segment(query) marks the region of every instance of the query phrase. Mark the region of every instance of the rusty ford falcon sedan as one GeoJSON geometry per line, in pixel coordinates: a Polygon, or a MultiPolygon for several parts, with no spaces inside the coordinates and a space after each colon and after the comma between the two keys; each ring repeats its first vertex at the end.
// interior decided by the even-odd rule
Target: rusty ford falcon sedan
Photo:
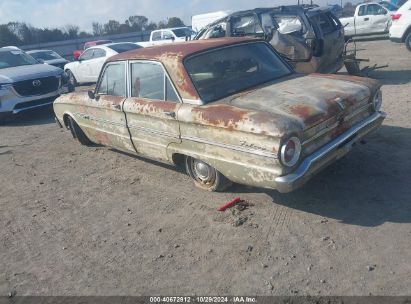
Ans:
{"type": "Polygon", "coordinates": [[[223,191],[231,182],[289,192],[301,186],[316,173],[348,152],[355,143],[380,126],[386,115],[380,111],[382,99],[379,82],[371,79],[340,75],[296,74],[267,42],[250,38],[224,38],[209,40],[193,41],[139,49],[111,57],[105,63],[94,91],[72,93],[60,97],[53,103],[58,125],[67,127],[82,144],[102,144],[120,150],[185,167],[197,186],[212,191],[223,191]]]}

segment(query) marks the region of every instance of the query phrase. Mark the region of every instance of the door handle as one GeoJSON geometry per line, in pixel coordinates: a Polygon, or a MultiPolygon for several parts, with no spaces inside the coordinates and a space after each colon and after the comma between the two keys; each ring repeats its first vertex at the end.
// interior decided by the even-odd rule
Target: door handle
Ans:
{"type": "Polygon", "coordinates": [[[369,21],[369,18],[367,17],[363,19],[365,20],[363,21],[369,21]]]}
{"type": "Polygon", "coordinates": [[[114,105],[114,108],[120,110],[121,108],[121,106],[119,105],[114,105]]]}
{"type": "Polygon", "coordinates": [[[165,115],[173,118],[176,118],[176,113],[174,112],[164,112],[165,115]]]}

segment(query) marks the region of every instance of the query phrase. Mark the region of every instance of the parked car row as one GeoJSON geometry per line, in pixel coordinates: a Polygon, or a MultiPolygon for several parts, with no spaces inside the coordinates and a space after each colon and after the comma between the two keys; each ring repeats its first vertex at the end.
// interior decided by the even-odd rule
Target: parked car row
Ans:
{"type": "Polygon", "coordinates": [[[0,49],[0,121],[12,114],[35,108],[51,105],[58,96],[62,93],[67,92],[67,84],[68,80],[63,70],[52,65],[41,63],[23,51],[15,47],[4,47],[0,49]]]}

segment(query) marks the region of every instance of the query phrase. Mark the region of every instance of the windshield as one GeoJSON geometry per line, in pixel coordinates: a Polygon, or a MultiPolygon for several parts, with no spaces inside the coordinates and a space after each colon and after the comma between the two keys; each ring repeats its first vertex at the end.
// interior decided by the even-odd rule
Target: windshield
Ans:
{"type": "Polygon", "coordinates": [[[48,60],[63,59],[60,55],[53,51],[41,51],[43,52],[38,52],[30,53],[31,56],[38,60],[41,59],[46,61],[48,60]]]}
{"type": "Polygon", "coordinates": [[[191,36],[194,32],[188,28],[182,28],[178,29],[174,29],[172,30],[177,37],[182,37],[191,36]]]}
{"type": "Polygon", "coordinates": [[[288,66],[284,63],[268,44],[261,42],[256,42],[222,48],[190,57],[184,61],[186,69],[192,80],[201,98],[205,102],[211,102],[264,83],[283,77],[292,73],[288,66]]]}
{"type": "Polygon", "coordinates": [[[122,53],[128,51],[140,48],[142,47],[136,44],[130,43],[125,43],[123,44],[118,44],[107,46],[111,49],[118,53],[122,53]]]}
{"type": "Polygon", "coordinates": [[[38,63],[35,59],[23,52],[19,50],[13,50],[9,51],[1,51],[0,54],[0,69],[14,67],[26,65],[29,65],[38,64],[38,63]]]}

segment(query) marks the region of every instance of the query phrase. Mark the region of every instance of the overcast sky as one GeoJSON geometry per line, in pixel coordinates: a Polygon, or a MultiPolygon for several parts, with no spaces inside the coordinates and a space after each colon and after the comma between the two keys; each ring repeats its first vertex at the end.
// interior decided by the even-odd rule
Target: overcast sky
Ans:
{"type": "MultiPolygon", "coordinates": [[[[61,28],[68,24],[74,24],[79,26],[81,30],[91,31],[91,22],[96,21],[104,23],[111,19],[117,20],[122,22],[131,15],[143,15],[149,18],[149,20],[156,22],[175,16],[181,18],[187,25],[191,25],[191,16],[197,14],[205,13],[222,10],[230,10],[234,11],[259,7],[266,7],[287,4],[296,4],[298,0],[179,0],[71,0],[0,0],[0,25],[12,21],[19,21],[28,23],[36,27],[54,27],[61,28]]],[[[315,4],[325,5],[327,0],[313,0],[315,4]]],[[[328,0],[330,4],[340,3],[340,0],[328,0]]]]}

